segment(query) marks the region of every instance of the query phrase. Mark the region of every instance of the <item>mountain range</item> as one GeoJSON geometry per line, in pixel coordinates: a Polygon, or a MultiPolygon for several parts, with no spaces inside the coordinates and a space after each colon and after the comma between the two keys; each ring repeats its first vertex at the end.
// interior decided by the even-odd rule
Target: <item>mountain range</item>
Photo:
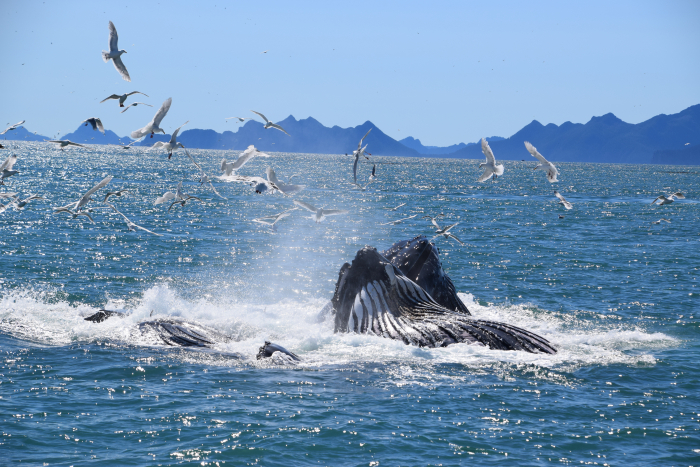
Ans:
{"type": "MultiPolygon", "coordinates": [[[[700,164],[700,103],[673,115],[661,114],[639,124],[631,124],[624,122],[611,113],[591,118],[586,124],[566,122],[560,125],[552,124],[543,125],[535,119],[509,138],[495,136],[487,138],[497,160],[531,160],[523,142],[528,140],[550,161],[630,163],[700,164]]],[[[351,128],[327,127],[311,117],[299,120],[290,115],[279,123],[291,136],[275,129],[264,129],[263,124],[250,119],[236,131],[219,132],[203,129],[188,129],[181,132],[177,140],[187,147],[206,149],[241,150],[252,144],[261,151],[276,152],[339,154],[351,153],[365,133],[371,130],[364,143],[368,145],[367,152],[373,155],[415,157],[437,157],[483,159],[479,142],[461,143],[446,147],[424,146],[419,139],[408,137],[398,141],[385,134],[370,121],[351,128]]],[[[107,130],[105,135],[81,124],[75,131],[60,138],[84,144],[128,144],[132,140],[107,130]]],[[[7,139],[32,141],[42,141],[50,138],[30,133],[23,126],[4,135],[7,139]]],[[[157,141],[168,141],[171,135],[160,135],[149,136],[137,144],[141,146],[150,146],[157,141]]]]}

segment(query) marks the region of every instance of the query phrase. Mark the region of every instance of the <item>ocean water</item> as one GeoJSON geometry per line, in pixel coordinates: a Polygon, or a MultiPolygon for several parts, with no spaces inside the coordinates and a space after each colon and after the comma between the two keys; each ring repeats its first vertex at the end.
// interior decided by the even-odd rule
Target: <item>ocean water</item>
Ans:
{"type": "MultiPolygon", "coordinates": [[[[306,189],[291,198],[276,194],[256,195],[248,185],[213,179],[224,201],[199,184],[196,170],[181,151],[170,160],[162,153],[97,146],[60,151],[44,143],[15,143],[2,156],[17,153],[19,174],[7,180],[0,192],[37,193],[48,198],[0,214],[0,463],[39,465],[456,465],[486,464],[533,465],[700,465],[700,281],[700,169],[693,167],[560,163],[560,183],[550,184],[533,160],[505,162],[506,173],[495,182],[477,183],[480,160],[375,158],[379,180],[363,192],[351,187],[352,158],[332,155],[279,154],[253,159],[239,173],[260,176],[269,164],[283,180],[294,173],[306,189]],[[556,356],[500,351],[462,344],[426,350],[378,337],[333,333],[332,322],[316,323],[317,312],[332,296],[339,268],[366,244],[383,250],[395,242],[432,231],[427,215],[445,214],[442,223],[460,222],[453,230],[466,246],[437,238],[444,267],[473,315],[525,327],[550,340],[559,350],[556,356]],[[234,339],[206,350],[166,347],[139,334],[135,325],[151,316],[183,318],[213,327],[234,339]],[[95,224],[53,213],[51,208],[73,201],[108,174],[114,177],[106,189],[129,188],[129,195],[111,200],[134,222],[164,236],[128,231],[120,216],[93,202],[95,224]],[[330,209],[350,210],[316,225],[305,211],[295,211],[273,231],[251,220],[293,207],[292,198],[330,209]],[[258,348],[268,338],[303,357],[297,366],[254,360],[258,348]],[[153,200],[181,182],[185,192],[203,199],[167,213],[167,205],[154,206],[153,200]],[[95,324],[82,319],[102,307],[131,310],[131,315],[95,324]],[[681,190],[688,198],[663,207],[649,204],[656,195],[681,190]],[[567,212],[552,195],[555,187],[575,206],[567,212]],[[395,226],[381,224],[414,214],[418,217],[395,226]]],[[[222,157],[235,158],[237,151],[191,151],[209,173],[216,176],[222,157]]],[[[366,180],[372,166],[362,164],[359,179],[366,180]]]]}

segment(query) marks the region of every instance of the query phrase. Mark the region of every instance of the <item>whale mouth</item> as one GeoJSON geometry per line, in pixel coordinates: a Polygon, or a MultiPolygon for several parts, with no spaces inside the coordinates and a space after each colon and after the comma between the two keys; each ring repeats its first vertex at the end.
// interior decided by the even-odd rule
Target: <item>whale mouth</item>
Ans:
{"type": "MultiPolygon", "coordinates": [[[[373,247],[365,247],[359,251],[350,265],[346,264],[341,268],[335,294],[331,302],[335,315],[335,332],[346,333],[371,334],[396,340],[420,347],[442,347],[456,343],[468,343],[486,346],[491,349],[508,350],[520,350],[533,353],[555,354],[557,350],[545,338],[521,328],[504,323],[474,319],[469,314],[447,308],[439,303],[424,289],[373,247]]],[[[422,248],[413,248],[417,260],[405,264],[411,270],[421,263],[434,269],[431,278],[441,278],[436,269],[442,270],[439,263],[428,262],[422,259],[428,247],[424,244],[422,248]]]]}

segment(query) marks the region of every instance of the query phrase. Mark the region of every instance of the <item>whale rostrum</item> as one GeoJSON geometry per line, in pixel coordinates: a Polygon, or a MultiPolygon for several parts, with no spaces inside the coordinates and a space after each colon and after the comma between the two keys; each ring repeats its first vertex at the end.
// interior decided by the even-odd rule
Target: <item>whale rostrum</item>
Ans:
{"type": "Polygon", "coordinates": [[[407,344],[423,347],[441,347],[456,343],[469,343],[483,345],[492,349],[507,350],[522,350],[535,353],[556,353],[556,349],[544,338],[521,328],[503,323],[472,318],[465,306],[457,296],[452,282],[442,269],[438,256],[437,248],[423,237],[417,237],[412,240],[398,243],[382,254],[372,247],[366,247],[360,250],[351,264],[346,263],[341,268],[330,310],[335,316],[335,332],[351,332],[376,335],[402,341],[407,344]]]}

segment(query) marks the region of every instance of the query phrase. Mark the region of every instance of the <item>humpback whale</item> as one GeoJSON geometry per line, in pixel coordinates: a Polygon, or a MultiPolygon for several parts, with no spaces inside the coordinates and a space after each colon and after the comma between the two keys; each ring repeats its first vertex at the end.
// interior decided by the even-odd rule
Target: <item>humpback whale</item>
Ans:
{"type": "Polygon", "coordinates": [[[334,295],[329,306],[323,309],[335,315],[335,332],[352,332],[376,335],[402,341],[407,344],[423,347],[442,347],[455,343],[470,343],[501,350],[521,350],[534,353],[556,353],[556,349],[545,339],[524,329],[503,323],[473,318],[456,293],[453,283],[445,273],[439,260],[437,247],[421,235],[413,239],[397,243],[382,253],[369,246],[359,250],[351,264],[347,262],[341,267],[334,295]]]}

